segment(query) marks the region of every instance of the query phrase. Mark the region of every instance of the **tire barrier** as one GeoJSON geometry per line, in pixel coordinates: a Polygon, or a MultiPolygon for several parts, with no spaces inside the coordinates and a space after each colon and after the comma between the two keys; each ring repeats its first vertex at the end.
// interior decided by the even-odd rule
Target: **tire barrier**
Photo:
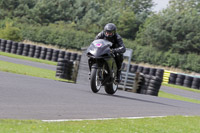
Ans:
{"type": "Polygon", "coordinates": [[[38,46],[36,46],[35,51],[34,58],[40,58],[40,55],[42,47],[38,46]]]}
{"type": "Polygon", "coordinates": [[[78,55],[77,57],[77,61],[80,61],[81,59],[81,55],[78,55]]]}
{"type": "Polygon", "coordinates": [[[193,77],[189,76],[185,76],[185,78],[183,82],[183,86],[191,88],[193,79],[193,77]]]}
{"type": "Polygon", "coordinates": [[[155,76],[161,78],[159,79],[163,79],[164,71],[164,69],[156,69],[156,71],[155,76]]]}
{"type": "Polygon", "coordinates": [[[35,58],[40,58],[40,59],[52,61],[57,62],[59,58],[67,59],[73,61],[80,61],[81,57],[82,56],[77,53],[72,53],[64,51],[59,50],[57,49],[47,48],[39,46],[27,44],[25,44],[21,42],[16,42],[9,40],[0,39],[0,51],[15,54],[20,55],[27,56],[35,58]]]}
{"type": "Polygon", "coordinates": [[[71,59],[72,61],[77,59],[77,53],[72,53],[70,57],[70,61],[71,59]]]}
{"type": "Polygon", "coordinates": [[[179,74],[178,73],[175,84],[181,86],[182,86],[185,78],[185,75],[179,74]]]}
{"type": "Polygon", "coordinates": [[[146,67],[144,67],[142,72],[143,74],[147,74],[148,75],[150,71],[150,68],[146,67]]]}
{"type": "Polygon", "coordinates": [[[64,58],[65,56],[65,51],[60,51],[58,57],[59,58],[64,58]]]}
{"type": "Polygon", "coordinates": [[[41,48],[40,55],[40,59],[44,59],[42,60],[46,59],[47,49],[48,48],[42,47],[41,48]]]}
{"type": "Polygon", "coordinates": [[[143,72],[144,67],[142,66],[138,66],[137,71],[138,72],[143,72]]]}
{"type": "Polygon", "coordinates": [[[70,60],[71,54],[70,52],[66,52],[64,58],[65,59],[66,59],[70,60]]]}
{"type": "Polygon", "coordinates": [[[200,89],[200,77],[196,77],[189,75],[180,74],[176,73],[170,73],[168,84],[173,84],[186,87],[196,89],[200,89]]]}
{"type": "Polygon", "coordinates": [[[53,53],[53,49],[51,48],[47,48],[46,59],[47,60],[51,61],[53,53]]]}
{"type": "Polygon", "coordinates": [[[162,82],[162,79],[160,77],[149,75],[144,75],[143,78],[143,82],[140,87],[138,91],[139,93],[148,95],[157,96],[158,96],[159,90],[161,86],[162,82]]]}
{"type": "Polygon", "coordinates": [[[11,49],[11,53],[14,54],[18,53],[17,52],[18,47],[18,43],[17,42],[13,42],[11,49]]]}
{"type": "Polygon", "coordinates": [[[5,52],[10,53],[11,52],[12,42],[11,40],[7,40],[6,45],[5,52]]]}
{"type": "Polygon", "coordinates": [[[59,50],[53,50],[52,59],[52,61],[57,62],[58,60],[59,50]]]}
{"type": "MultiPolygon", "coordinates": [[[[134,64],[135,65],[130,65],[127,81],[126,85],[126,89],[132,89],[132,92],[134,92],[142,94],[150,95],[154,96],[158,96],[159,90],[161,86],[163,80],[164,70],[165,69],[160,69],[145,67],[134,64]],[[140,75],[138,76],[134,76],[138,74],[140,75]],[[138,82],[135,82],[136,81],[138,82]]],[[[122,80],[120,83],[120,88],[125,87],[122,85],[124,85],[127,66],[124,62],[122,65],[122,80]]]]}
{"type": "Polygon", "coordinates": [[[133,73],[136,73],[137,71],[138,65],[130,65],[130,70],[129,71],[133,73]]]}
{"type": "Polygon", "coordinates": [[[198,89],[200,89],[200,78],[198,78],[194,77],[192,83],[191,88],[198,89]]]}
{"type": "Polygon", "coordinates": [[[149,76],[150,75],[155,76],[156,74],[156,68],[150,68],[149,76]]]}
{"type": "Polygon", "coordinates": [[[24,44],[22,43],[18,43],[17,53],[18,55],[22,55],[23,50],[24,46],[24,44]]]}
{"type": "Polygon", "coordinates": [[[22,54],[24,56],[28,56],[30,45],[29,44],[25,44],[24,47],[22,54]]]}
{"type": "Polygon", "coordinates": [[[170,72],[171,71],[164,70],[163,81],[163,83],[168,83],[169,82],[170,72]]]}
{"type": "Polygon", "coordinates": [[[170,75],[168,83],[171,84],[176,84],[176,82],[177,74],[173,73],[170,73],[170,75]]]}
{"type": "Polygon", "coordinates": [[[71,61],[67,59],[65,59],[59,58],[58,61],[56,71],[56,75],[54,75],[58,78],[59,78],[75,81],[76,83],[76,79],[78,70],[78,63],[79,65],[78,61],[71,61]]]}
{"type": "Polygon", "coordinates": [[[34,57],[35,51],[36,46],[34,45],[30,45],[30,47],[28,55],[30,57],[34,57]]]}
{"type": "Polygon", "coordinates": [[[2,39],[1,38],[1,42],[0,51],[5,52],[6,46],[6,40],[2,39]]]}

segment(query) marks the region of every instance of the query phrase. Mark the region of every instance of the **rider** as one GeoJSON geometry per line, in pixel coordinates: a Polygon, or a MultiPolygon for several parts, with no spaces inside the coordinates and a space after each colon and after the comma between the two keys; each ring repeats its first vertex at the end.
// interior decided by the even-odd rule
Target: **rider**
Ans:
{"type": "Polygon", "coordinates": [[[110,50],[114,53],[118,71],[117,72],[117,80],[115,80],[119,83],[120,82],[121,68],[123,60],[123,54],[126,50],[125,46],[120,35],[116,33],[116,29],[117,29],[115,25],[116,24],[110,23],[109,23],[105,25],[104,30],[99,33],[95,38],[95,40],[98,39],[104,39],[109,41],[113,43],[112,48],[111,46],[112,50],[110,50]]]}

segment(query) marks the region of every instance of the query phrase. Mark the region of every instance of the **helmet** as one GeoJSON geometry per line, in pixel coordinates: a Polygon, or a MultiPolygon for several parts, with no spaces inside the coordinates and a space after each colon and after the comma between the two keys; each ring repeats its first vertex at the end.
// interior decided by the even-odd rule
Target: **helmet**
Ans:
{"type": "Polygon", "coordinates": [[[116,32],[116,28],[115,24],[111,23],[109,23],[105,25],[104,30],[104,35],[107,37],[113,37],[114,36],[116,32]]]}

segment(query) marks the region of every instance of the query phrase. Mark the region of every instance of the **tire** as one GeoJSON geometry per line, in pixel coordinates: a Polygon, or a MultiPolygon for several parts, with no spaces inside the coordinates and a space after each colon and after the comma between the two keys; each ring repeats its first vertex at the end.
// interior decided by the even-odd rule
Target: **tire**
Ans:
{"type": "Polygon", "coordinates": [[[157,69],[155,75],[156,76],[162,79],[164,74],[164,69],[157,69]]]}
{"type": "Polygon", "coordinates": [[[82,60],[81,59],[81,55],[78,55],[77,60],[78,61],[82,60]]]}
{"type": "Polygon", "coordinates": [[[1,44],[0,50],[4,52],[5,52],[6,46],[6,44],[2,43],[1,44]]]}
{"type": "Polygon", "coordinates": [[[40,54],[41,50],[42,47],[38,46],[36,46],[34,56],[34,58],[40,58],[40,54]]]}
{"type": "Polygon", "coordinates": [[[200,78],[194,78],[192,84],[191,88],[198,89],[199,89],[200,85],[200,78]]]}
{"type": "Polygon", "coordinates": [[[35,51],[36,46],[34,45],[30,45],[30,47],[28,55],[30,57],[34,57],[35,51]]]}
{"type": "Polygon", "coordinates": [[[171,84],[175,84],[176,82],[177,74],[174,73],[170,73],[169,82],[167,83],[171,84]]]}
{"type": "Polygon", "coordinates": [[[64,58],[65,56],[65,51],[60,51],[58,57],[59,58],[64,58]]]}
{"type": "Polygon", "coordinates": [[[139,65],[132,65],[131,69],[130,67],[130,72],[134,73],[137,72],[138,66],[139,65]]]}
{"type": "Polygon", "coordinates": [[[150,75],[155,76],[156,72],[156,68],[150,68],[149,76],[150,75]]]}
{"type": "Polygon", "coordinates": [[[194,78],[190,76],[186,76],[183,83],[183,86],[191,88],[193,79],[194,78]]]}
{"type": "Polygon", "coordinates": [[[146,67],[144,67],[142,73],[145,74],[149,74],[150,70],[150,68],[146,67]]]}
{"type": "Polygon", "coordinates": [[[30,45],[29,44],[25,44],[24,47],[22,54],[24,56],[28,56],[29,51],[30,47],[30,45]]]}
{"type": "Polygon", "coordinates": [[[95,93],[96,93],[100,90],[100,86],[98,86],[99,84],[97,77],[98,69],[94,68],[92,68],[91,72],[91,76],[90,80],[91,90],[95,93]]]}
{"type": "Polygon", "coordinates": [[[72,61],[75,61],[77,57],[77,53],[72,53],[70,57],[71,62],[72,61]]]}
{"type": "Polygon", "coordinates": [[[5,52],[10,53],[11,52],[12,42],[13,41],[7,40],[6,49],[5,47],[5,52]]]}
{"type": "Polygon", "coordinates": [[[105,92],[108,94],[112,95],[116,92],[118,88],[118,84],[115,84],[114,82],[111,84],[105,85],[105,92]]]}
{"type": "Polygon", "coordinates": [[[16,54],[17,53],[18,43],[17,42],[13,42],[11,49],[11,53],[16,54]]]}
{"type": "Polygon", "coordinates": [[[185,77],[185,75],[178,74],[176,79],[176,83],[174,84],[178,85],[183,86],[184,81],[185,77]]]}
{"type": "Polygon", "coordinates": [[[155,90],[149,89],[147,89],[146,93],[147,95],[158,96],[158,94],[159,92],[155,90]]]}
{"type": "Polygon", "coordinates": [[[141,72],[142,73],[144,67],[142,66],[138,66],[137,72],[141,72]]]}
{"type": "Polygon", "coordinates": [[[46,58],[47,48],[43,47],[41,49],[40,55],[40,59],[44,59],[43,60],[46,58]]]}
{"type": "Polygon", "coordinates": [[[70,60],[71,54],[70,52],[65,52],[64,60],[65,59],[66,59],[70,60]]]}

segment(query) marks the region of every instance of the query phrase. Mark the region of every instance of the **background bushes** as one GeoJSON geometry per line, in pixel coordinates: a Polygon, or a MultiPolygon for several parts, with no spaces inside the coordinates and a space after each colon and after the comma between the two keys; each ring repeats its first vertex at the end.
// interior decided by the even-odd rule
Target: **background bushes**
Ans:
{"type": "Polygon", "coordinates": [[[40,26],[30,27],[32,26],[21,27],[23,28],[22,33],[24,41],[25,40],[29,40],[46,44],[49,44],[57,46],[61,48],[72,49],[81,49],[81,47],[89,46],[89,45],[94,38],[95,36],[92,34],[86,33],[82,31],[77,31],[72,28],[67,26],[68,25],[60,24],[50,24],[52,25],[44,26],[40,26]]]}

